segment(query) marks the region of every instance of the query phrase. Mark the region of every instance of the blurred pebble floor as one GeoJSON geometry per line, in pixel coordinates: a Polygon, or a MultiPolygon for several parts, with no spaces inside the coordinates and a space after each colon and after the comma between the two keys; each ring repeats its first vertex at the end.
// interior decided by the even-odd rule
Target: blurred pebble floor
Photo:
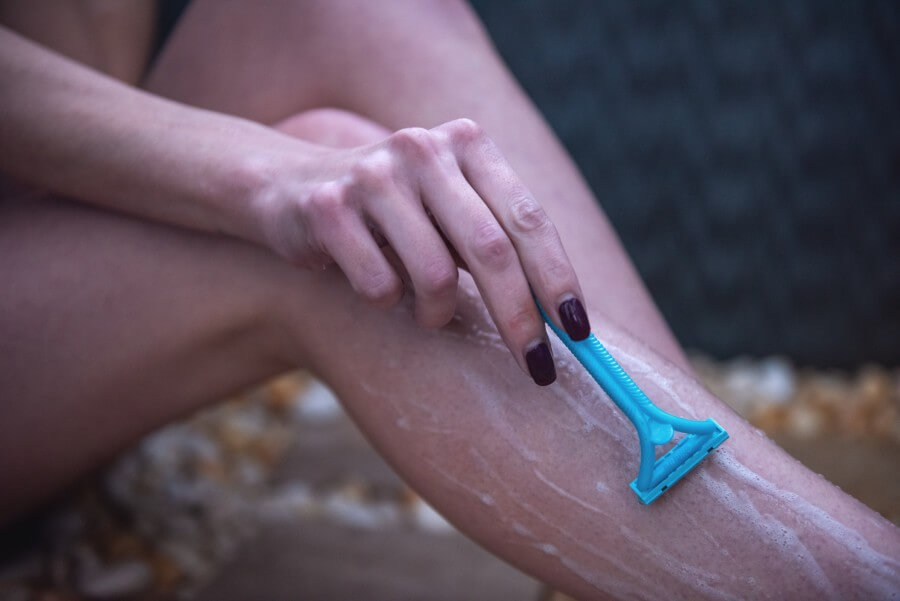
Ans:
{"type": "MultiPolygon", "coordinates": [[[[150,435],[105,470],[73,490],[52,509],[13,528],[0,542],[0,601],[152,600],[323,599],[564,599],[469,542],[402,483],[365,443],[328,388],[302,372],[285,375],[251,392],[150,435]]],[[[716,394],[800,460],[894,522],[900,525],[900,370],[868,365],[853,373],[796,369],[783,358],[718,362],[696,355],[692,360],[701,379],[716,394]]]]}

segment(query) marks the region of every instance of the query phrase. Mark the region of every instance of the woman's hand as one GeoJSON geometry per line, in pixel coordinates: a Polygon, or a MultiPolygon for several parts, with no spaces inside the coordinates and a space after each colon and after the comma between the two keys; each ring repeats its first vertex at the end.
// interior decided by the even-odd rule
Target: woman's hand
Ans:
{"type": "Polygon", "coordinates": [[[471,120],[461,119],[430,129],[403,129],[374,145],[351,149],[329,149],[305,143],[257,123],[164,100],[79,65],[0,27],[0,80],[10,92],[0,95],[0,112],[5,116],[0,144],[0,169],[45,189],[113,210],[174,225],[231,234],[262,243],[297,264],[311,266],[336,261],[360,295],[382,307],[398,302],[403,290],[401,279],[378,246],[387,242],[413,285],[418,322],[431,328],[446,324],[454,314],[458,274],[454,253],[472,274],[503,339],[521,367],[543,386],[556,379],[544,325],[531,295],[531,289],[556,322],[577,340],[590,332],[580,287],[554,226],[489,138],[471,120]]]}
{"type": "Polygon", "coordinates": [[[291,262],[309,268],[322,268],[333,260],[344,272],[356,292],[376,306],[389,307],[400,301],[404,288],[401,277],[378,246],[388,244],[402,264],[397,266],[413,287],[417,322],[426,327],[439,327],[448,323],[455,313],[459,264],[470,271],[501,335],[519,364],[542,386],[555,381],[555,371],[542,319],[533,300],[531,290],[574,340],[586,338],[590,330],[579,284],[554,225],[487,135],[471,120],[459,119],[428,130],[417,128],[402,129],[375,145],[298,158],[297,166],[280,165],[272,170],[254,201],[264,243],[291,262]]]}

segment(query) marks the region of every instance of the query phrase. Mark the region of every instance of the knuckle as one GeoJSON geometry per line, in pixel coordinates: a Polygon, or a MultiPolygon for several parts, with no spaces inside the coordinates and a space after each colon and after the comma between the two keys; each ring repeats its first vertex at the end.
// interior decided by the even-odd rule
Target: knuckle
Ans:
{"type": "Polygon", "coordinates": [[[415,316],[417,323],[422,327],[432,329],[442,328],[452,321],[456,311],[456,305],[455,300],[450,305],[434,305],[433,302],[428,309],[417,309],[415,316]]]}
{"type": "Polygon", "coordinates": [[[430,264],[425,270],[422,279],[420,292],[430,297],[439,296],[443,296],[455,291],[458,284],[458,271],[453,263],[441,261],[430,264]]]}
{"type": "Polygon", "coordinates": [[[399,130],[390,136],[389,143],[393,150],[404,157],[414,159],[421,160],[433,157],[438,154],[437,141],[432,133],[427,129],[416,127],[412,127],[399,130]]]}
{"type": "Polygon", "coordinates": [[[510,339],[515,341],[522,340],[526,340],[532,338],[538,330],[537,317],[534,310],[525,305],[521,305],[512,312],[510,316],[503,320],[503,324],[510,339]]]}
{"type": "Polygon", "coordinates": [[[484,132],[481,126],[476,122],[469,118],[460,118],[452,121],[447,124],[448,131],[453,140],[459,143],[466,144],[480,139],[484,136],[484,132]]]}
{"type": "Polygon", "coordinates": [[[545,279],[551,282],[562,282],[562,292],[573,288],[575,279],[576,281],[574,270],[569,262],[563,257],[553,254],[549,254],[541,263],[541,272],[545,275],[545,279]]]}
{"type": "Polygon", "coordinates": [[[350,210],[349,196],[344,186],[332,182],[321,186],[309,194],[304,203],[304,210],[316,220],[325,225],[330,225],[341,221],[350,210]]]}
{"type": "Polygon", "coordinates": [[[551,223],[544,209],[534,198],[527,194],[522,194],[514,199],[510,205],[510,213],[512,223],[516,231],[526,234],[541,233],[551,228],[551,223]]]}
{"type": "Polygon", "coordinates": [[[396,305],[402,297],[403,289],[400,281],[394,274],[383,271],[379,271],[366,275],[358,288],[359,294],[369,303],[378,307],[387,308],[396,305]]]}
{"type": "Polygon", "coordinates": [[[473,231],[470,242],[470,251],[475,260],[486,267],[498,270],[508,267],[512,260],[515,253],[513,245],[503,230],[496,222],[488,221],[477,226],[473,231]]]}
{"type": "Polygon", "coordinates": [[[395,166],[388,153],[380,152],[376,152],[360,160],[351,168],[350,177],[353,187],[358,188],[360,187],[368,189],[377,188],[382,188],[394,181],[396,173],[395,166]]]}

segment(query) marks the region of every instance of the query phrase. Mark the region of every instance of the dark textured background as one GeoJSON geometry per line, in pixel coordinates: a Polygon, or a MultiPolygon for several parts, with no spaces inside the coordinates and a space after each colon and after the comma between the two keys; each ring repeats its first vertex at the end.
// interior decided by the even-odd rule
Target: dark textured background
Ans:
{"type": "MultiPolygon", "coordinates": [[[[850,367],[867,361],[900,364],[900,1],[789,0],[785,1],[643,0],[472,0],[500,52],[576,160],[616,228],[664,314],[683,345],[719,356],[785,354],[800,364],[850,367]]],[[[168,32],[187,0],[162,2],[161,33],[168,32]]]]}
{"type": "Polygon", "coordinates": [[[662,310],[683,344],[718,355],[785,353],[800,363],[850,366],[870,359],[900,365],[900,2],[790,1],[786,2],[532,1],[474,0],[500,52],[577,161],[616,228],[662,310]]]}

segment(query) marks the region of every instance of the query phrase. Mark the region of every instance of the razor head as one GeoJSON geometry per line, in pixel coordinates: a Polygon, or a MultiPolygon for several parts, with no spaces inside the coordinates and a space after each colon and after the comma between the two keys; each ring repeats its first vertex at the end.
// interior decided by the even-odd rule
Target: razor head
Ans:
{"type": "Polygon", "coordinates": [[[648,505],[670,488],[695,467],[713,450],[722,444],[729,437],[727,432],[713,420],[709,419],[714,428],[711,432],[702,434],[688,434],[666,453],[655,461],[649,484],[643,488],[639,487],[638,482],[639,478],[634,480],[630,486],[643,504],[648,505]]]}

